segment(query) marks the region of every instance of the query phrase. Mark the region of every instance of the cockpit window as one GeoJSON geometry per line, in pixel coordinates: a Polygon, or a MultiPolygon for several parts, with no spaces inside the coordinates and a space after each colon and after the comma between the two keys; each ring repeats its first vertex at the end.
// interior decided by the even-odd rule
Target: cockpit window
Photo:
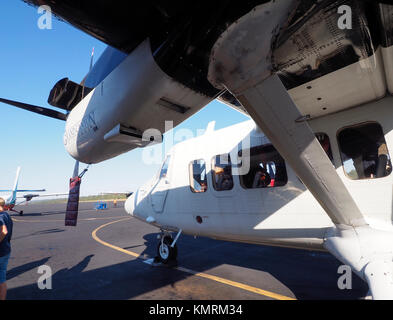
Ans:
{"type": "Polygon", "coordinates": [[[207,179],[206,164],[204,160],[195,160],[189,164],[190,184],[191,191],[195,193],[202,193],[207,191],[207,179]]]}
{"type": "Polygon", "coordinates": [[[250,149],[250,169],[248,173],[244,175],[240,175],[240,182],[243,188],[249,189],[254,188],[269,188],[283,186],[288,182],[286,167],[284,160],[274,147],[273,145],[269,144],[266,145],[254,147],[250,149]]]}
{"type": "Polygon", "coordinates": [[[168,156],[167,157],[165,160],[160,172],[160,179],[163,178],[165,178],[167,176],[170,160],[170,158],[172,157],[168,156]]]}
{"type": "Polygon", "coordinates": [[[232,166],[230,156],[229,154],[216,155],[212,160],[212,170],[213,186],[215,190],[220,191],[231,190],[233,187],[233,183],[232,166]]]}
{"type": "Polygon", "coordinates": [[[383,133],[382,127],[378,123],[372,122],[362,124],[345,128],[338,133],[338,142],[345,174],[351,179],[355,180],[381,178],[390,175],[392,168],[391,160],[383,133]]]}

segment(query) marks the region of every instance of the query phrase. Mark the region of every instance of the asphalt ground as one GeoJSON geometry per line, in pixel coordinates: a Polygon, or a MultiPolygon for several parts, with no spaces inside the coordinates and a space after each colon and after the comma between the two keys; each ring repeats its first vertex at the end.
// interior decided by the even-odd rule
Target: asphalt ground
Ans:
{"type": "Polygon", "coordinates": [[[227,242],[182,235],[178,241],[179,254],[177,267],[153,266],[147,262],[156,255],[158,230],[127,215],[120,201],[115,209],[112,203],[108,202],[109,210],[94,210],[95,203],[81,203],[77,227],[64,227],[65,204],[41,204],[37,202],[17,208],[24,211],[23,217],[13,213],[14,227],[11,256],[8,271],[8,299],[13,300],[38,299],[106,299],[233,300],[251,299],[256,300],[307,299],[358,299],[366,296],[368,290],[367,285],[356,276],[352,275],[352,290],[339,290],[337,283],[340,276],[338,269],[341,263],[328,253],[227,242]],[[51,281],[44,282],[52,289],[39,289],[38,282],[43,275],[38,269],[43,265],[49,266],[52,274],[51,281]]]}

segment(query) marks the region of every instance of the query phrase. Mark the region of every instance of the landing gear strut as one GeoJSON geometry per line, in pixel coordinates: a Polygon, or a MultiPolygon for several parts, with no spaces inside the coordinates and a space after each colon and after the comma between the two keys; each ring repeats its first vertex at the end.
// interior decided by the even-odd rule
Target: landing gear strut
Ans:
{"type": "Polygon", "coordinates": [[[162,232],[157,248],[157,255],[156,260],[164,264],[176,263],[177,255],[178,255],[178,251],[176,243],[182,231],[183,230],[179,230],[174,240],[171,234],[170,233],[162,232]]]}
{"type": "Polygon", "coordinates": [[[21,216],[23,216],[23,209],[22,211],[18,211],[11,209],[10,211],[17,213],[21,216]]]}

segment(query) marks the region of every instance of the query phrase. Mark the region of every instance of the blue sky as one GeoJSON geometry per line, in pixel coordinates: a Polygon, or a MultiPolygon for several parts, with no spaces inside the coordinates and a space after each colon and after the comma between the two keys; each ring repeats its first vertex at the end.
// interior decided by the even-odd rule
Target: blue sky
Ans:
{"type": "MultiPolygon", "coordinates": [[[[96,61],[107,45],[63,22],[53,19],[51,30],[40,30],[36,24],[40,16],[36,8],[26,5],[22,0],[0,0],[0,37],[1,41],[0,60],[0,97],[16,100],[45,107],[51,107],[46,103],[49,93],[54,84],[62,78],[66,77],[79,83],[89,70],[91,50],[94,46],[96,61]]],[[[44,117],[0,103],[0,138],[2,154],[0,162],[0,189],[12,187],[17,165],[22,167],[20,182],[20,188],[46,188],[48,192],[63,192],[68,190],[68,180],[73,170],[74,161],[65,150],[63,144],[64,122],[44,117]]],[[[158,164],[148,165],[142,163],[142,151],[137,149],[102,163],[91,166],[83,181],[81,191],[83,195],[114,191],[133,191],[152,176],[158,169],[158,164]]],[[[220,103],[214,101],[175,129],[186,128],[191,129],[196,135],[197,129],[204,129],[210,121],[216,120],[216,128],[220,128],[249,119],[248,118],[220,103]]],[[[81,164],[81,170],[86,165],[81,164]]]]}

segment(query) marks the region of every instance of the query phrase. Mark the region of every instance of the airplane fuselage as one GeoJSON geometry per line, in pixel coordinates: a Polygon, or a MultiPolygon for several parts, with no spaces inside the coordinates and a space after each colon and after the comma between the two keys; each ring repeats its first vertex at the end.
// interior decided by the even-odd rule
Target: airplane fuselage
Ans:
{"type": "MultiPolygon", "coordinates": [[[[247,168],[245,164],[246,158],[242,158],[248,145],[250,150],[271,144],[260,130],[256,129],[254,121],[248,121],[177,144],[166,157],[170,159],[165,176],[159,173],[147,183],[138,189],[126,202],[126,211],[141,220],[166,230],[176,231],[180,229],[188,234],[226,240],[310,249],[324,250],[325,233],[334,225],[323,209],[289,166],[285,164],[286,178],[279,178],[277,167],[275,174],[275,186],[251,187],[252,180],[246,181],[247,168]],[[215,156],[229,154],[231,158],[233,186],[224,190],[217,190],[214,179],[215,156]],[[192,164],[196,161],[202,166],[206,177],[203,181],[204,187],[192,191],[192,164]],[[236,162],[241,162],[246,171],[236,175],[236,162]]],[[[329,139],[332,161],[337,173],[348,189],[370,225],[379,229],[392,230],[392,197],[393,175],[387,170],[383,176],[357,179],[348,175],[348,162],[343,165],[338,136],[343,129],[366,125],[370,123],[380,126],[384,135],[378,139],[385,139],[387,150],[393,150],[393,140],[392,131],[393,115],[389,112],[393,97],[388,97],[381,100],[325,117],[309,121],[314,132],[326,135],[329,139]]],[[[261,152],[261,163],[268,160],[261,152]]],[[[251,162],[257,157],[251,153],[251,162]]],[[[252,163],[247,175],[252,171],[252,163]]],[[[277,161],[277,155],[271,161],[277,161]]],[[[272,157],[271,149],[268,156],[272,157]]]]}
{"type": "Polygon", "coordinates": [[[17,198],[15,198],[11,195],[6,195],[8,196],[4,196],[5,202],[5,208],[6,210],[10,210],[14,208],[15,207],[16,199],[17,198]]]}

